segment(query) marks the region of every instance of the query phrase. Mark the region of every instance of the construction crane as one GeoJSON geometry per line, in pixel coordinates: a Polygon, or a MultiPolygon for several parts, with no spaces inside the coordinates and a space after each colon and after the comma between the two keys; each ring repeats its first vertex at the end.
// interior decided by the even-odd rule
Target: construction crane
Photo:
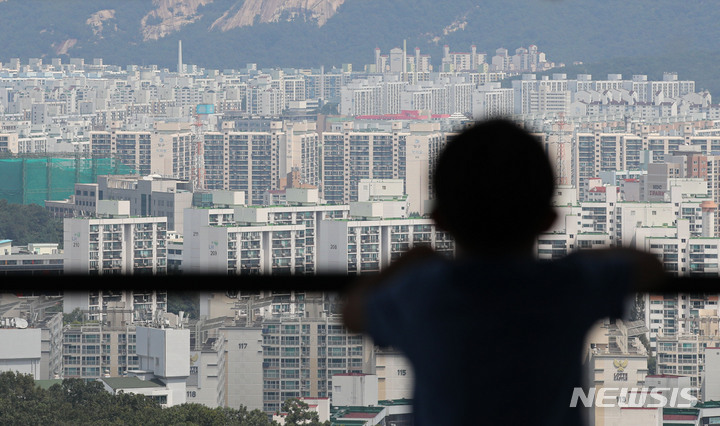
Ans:
{"type": "Polygon", "coordinates": [[[203,114],[212,114],[214,111],[214,105],[210,104],[201,104],[196,106],[196,111],[194,115],[195,120],[192,125],[195,129],[194,133],[195,141],[195,158],[192,175],[194,189],[205,189],[204,146],[204,141],[202,129],[203,123],[201,116],[203,114]]]}
{"type": "Polygon", "coordinates": [[[558,120],[557,124],[558,128],[558,138],[556,144],[556,185],[567,185],[568,180],[565,165],[565,141],[564,128],[566,124],[563,111],[558,114],[558,120]]]}

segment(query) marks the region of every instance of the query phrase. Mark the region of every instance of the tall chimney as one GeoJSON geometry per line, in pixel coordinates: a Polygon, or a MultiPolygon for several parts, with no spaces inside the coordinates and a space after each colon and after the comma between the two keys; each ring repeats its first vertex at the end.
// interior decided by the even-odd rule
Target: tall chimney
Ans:
{"type": "MultiPolygon", "coordinates": [[[[401,71],[403,74],[407,72],[407,51],[406,40],[404,40],[403,43],[402,67],[402,71],[401,71]]],[[[401,80],[403,76],[401,73],[401,80]]]]}
{"type": "Polygon", "coordinates": [[[182,50],[182,43],[180,39],[178,42],[178,67],[177,71],[179,75],[183,73],[183,69],[182,50]]]}

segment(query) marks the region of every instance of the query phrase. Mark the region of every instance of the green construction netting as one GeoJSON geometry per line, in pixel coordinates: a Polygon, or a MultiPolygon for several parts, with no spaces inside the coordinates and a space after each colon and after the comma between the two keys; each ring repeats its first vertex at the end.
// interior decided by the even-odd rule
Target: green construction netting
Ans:
{"type": "Polygon", "coordinates": [[[95,183],[98,175],[117,174],[131,174],[135,172],[129,167],[121,164],[113,159],[105,158],[96,159],[60,158],[15,158],[11,159],[0,159],[0,199],[7,199],[9,203],[44,205],[44,200],[61,200],[66,199],[73,193],[75,183],[95,183]]]}

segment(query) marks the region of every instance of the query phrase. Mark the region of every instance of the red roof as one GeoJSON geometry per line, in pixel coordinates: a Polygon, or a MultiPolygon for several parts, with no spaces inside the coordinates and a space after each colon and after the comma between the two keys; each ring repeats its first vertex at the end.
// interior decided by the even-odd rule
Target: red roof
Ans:
{"type": "Polygon", "coordinates": [[[663,416],[663,420],[697,420],[697,416],[695,415],[691,415],[671,414],[664,414],[663,416]]]}
{"type": "Polygon", "coordinates": [[[375,413],[353,412],[355,413],[349,413],[343,416],[342,418],[373,418],[378,414],[376,413],[375,413]]]}

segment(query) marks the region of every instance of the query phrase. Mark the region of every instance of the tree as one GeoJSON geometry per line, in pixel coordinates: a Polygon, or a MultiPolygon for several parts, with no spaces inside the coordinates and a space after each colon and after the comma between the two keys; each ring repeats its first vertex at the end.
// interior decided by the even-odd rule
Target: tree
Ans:
{"type": "Polygon", "coordinates": [[[179,311],[183,311],[187,318],[199,318],[199,293],[192,291],[170,291],[168,294],[168,312],[179,314],[179,311]]]}
{"type": "Polygon", "coordinates": [[[26,245],[29,243],[57,243],[62,244],[63,234],[63,226],[62,219],[54,218],[45,208],[35,204],[26,205],[9,203],[4,199],[0,199],[0,239],[11,239],[15,245],[26,245]]]}
{"type": "Polygon", "coordinates": [[[648,356],[648,373],[649,375],[653,375],[657,374],[657,358],[653,356],[648,356]]]}
{"type": "Polygon", "coordinates": [[[63,323],[65,324],[78,323],[82,323],[84,320],[84,315],[80,309],[81,308],[75,308],[72,312],[67,314],[63,314],[63,323]]]}
{"type": "Polygon", "coordinates": [[[211,408],[198,404],[184,404],[164,409],[158,403],[143,395],[128,393],[113,395],[105,391],[103,385],[97,381],[86,382],[80,379],[66,379],[46,390],[36,386],[32,376],[3,371],[0,375],[0,424],[41,424],[64,425],[88,424],[115,425],[143,425],[147,424],[172,426],[183,425],[198,425],[275,426],[275,423],[269,420],[267,415],[258,410],[248,411],[244,406],[239,410],[223,407],[211,408]]]}
{"type": "Polygon", "coordinates": [[[246,406],[241,405],[238,410],[232,410],[236,412],[241,425],[254,426],[274,426],[278,424],[270,419],[267,414],[257,408],[249,412],[246,406]]]}
{"type": "Polygon", "coordinates": [[[318,111],[318,113],[324,115],[337,115],[338,113],[339,104],[336,102],[326,102],[318,111]]]}
{"type": "Polygon", "coordinates": [[[281,411],[287,413],[285,420],[285,425],[294,426],[302,425],[311,426],[329,426],[331,422],[327,421],[323,423],[320,422],[318,413],[314,411],[310,411],[307,403],[297,398],[291,398],[284,401],[281,408],[281,411]]]}
{"type": "Polygon", "coordinates": [[[630,315],[630,320],[633,321],[641,320],[644,321],[645,319],[645,299],[644,294],[640,293],[636,293],[634,301],[630,315]]]}

